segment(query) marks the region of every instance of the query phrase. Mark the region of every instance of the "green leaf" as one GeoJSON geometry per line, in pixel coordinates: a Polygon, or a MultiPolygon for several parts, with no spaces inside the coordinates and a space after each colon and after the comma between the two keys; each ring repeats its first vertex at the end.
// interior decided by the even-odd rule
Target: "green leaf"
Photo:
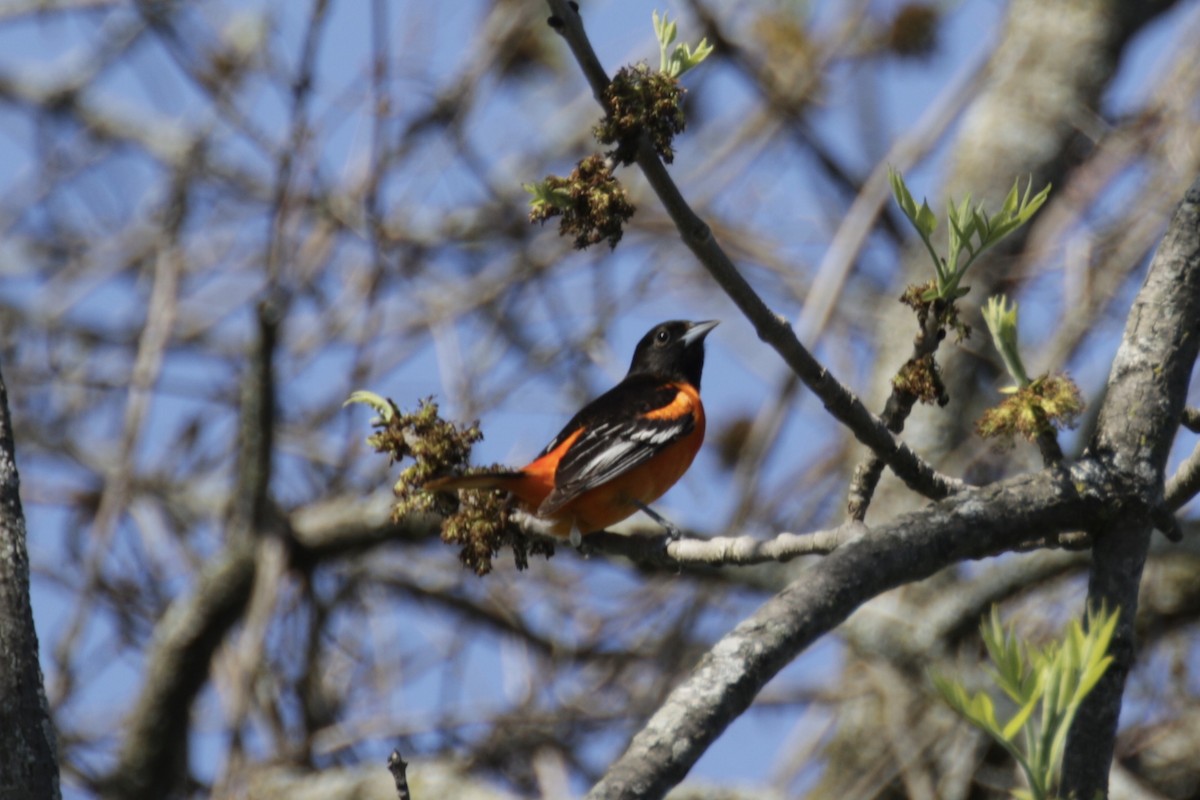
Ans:
{"type": "Polygon", "coordinates": [[[652,21],[656,37],[660,46],[660,71],[676,79],[701,63],[715,50],[703,37],[693,50],[687,43],[680,43],[672,49],[671,44],[676,40],[678,33],[678,22],[669,19],[665,11],[661,18],[655,9],[652,13],[652,21]]]}
{"type": "Polygon", "coordinates": [[[1056,715],[1062,694],[1063,683],[1066,678],[1059,666],[1056,659],[1047,662],[1041,670],[1045,678],[1043,701],[1044,714],[1056,715]]]}
{"type": "Polygon", "coordinates": [[[380,415],[381,422],[385,424],[390,422],[395,417],[396,409],[392,402],[377,394],[366,390],[358,390],[353,392],[343,404],[343,408],[352,404],[367,404],[380,415]]]}
{"type": "Polygon", "coordinates": [[[1000,619],[998,607],[993,606],[990,615],[981,625],[981,635],[990,658],[994,664],[993,677],[999,687],[1018,704],[1025,702],[1027,696],[1022,691],[1024,680],[1024,667],[1020,643],[1013,637],[1007,634],[1000,619]]]}
{"type": "Polygon", "coordinates": [[[1002,732],[1003,737],[1008,741],[1012,741],[1016,735],[1025,726],[1038,704],[1040,697],[1040,692],[1035,692],[1025,704],[1019,708],[1017,712],[1005,725],[1002,732]]]}
{"type": "Polygon", "coordinates": [[[1013,184],[1003,203],[998,215],[1005,217],[1012,216],[1018,207],[1020,197],[1018,189],[1019,187],[1019,179],[1015,179],[1013,184]]]}
{"type": "Polygon", "coordinates": [[[951,679],[934,675],[933,682],[935,687],[950,706],[970,722],[999,740],[1003,741],[1000,727],[995,718],[994,705],[991,699],[986,693],[980,692],[973,695],[961,685],[951,679]]]}
{"type": "Polygon", "coordinates": [[[926,237],[932,236],[938,226],[938,221],[936,216],[928,205],[927,201],[923,200],[921,206],[917,211],[915,216],[912,220],[918,231],[926,237]]]}
{"type": "Polygon", "coordinates": [[[919,208],[899,172],[889,167],[889,182],[897,204],[921,237],[934,263],[936,290],[922,295],[923,300],[947,299],[952,301],[966,294],[966,290],[959,290],[959,284],[971,264],[986,250],[1028,221],[1047,199],[1051,187],[1047,186],[1031,198],[1032,178],[1027,182],[1023,196],[1020,191],[1019,180],[1014,182],[995,215],[989,213],[982,203],[972,206],[970,193],[957,202],[949,197],[946,209],[948,250],[944,258],[939,256],[931,241],[940,221],[924,199],[919,208]]]}
{"type": "Polygon", "coordinates": [[[990,298],[981,311],[995,347],[999,353],[1009,374],[1020,388],[1030,384],[1027,372],[1021,359],[1018,344],[1018,304],[1014,303],[1008,306],[1008,299],[1003,295],[997,295],[990,298]]]}
{"type": "Polygon", "coordinates": [[[569,209],[572,205],[570,190],[559,186],[552,186],[548,180],[539,182],[523,183],[522,188],[531,195],[530,205],[536,210],[544,206],[551,206],[563,210],[569,209]]]}
{"type": "MultiPolygon", "coordinates": [[[[989,672],[996,684],[1018,705],[1015,712],[1002,727],[997,724],[994,705],[986,692],[972,694],[950,678],[934,677],[934,684],[950,706],[974,725],[986,731],[1014,757],[1025,775],[1030,789],[1014,792],[1014,796],[1043,800],[1052,797],[1069,730],[1081,704],[1113,660],[1106,652],[1115,633],[1116,615],[1088,611],[1086,629],[1078,619],[1069,623],[1060,641],[1038,647],[1022,642],[1002,621],[996,607],[981,623],[981,635],[993,666],[989,672]]],[[[1010,313],[1003,300],[992,298],[990,316],[1010,313]]]]}
{"type": "MultiPolygon", "coordinates": [[[[893,168],[889,166],[888,174],[893,196],[898,205],[909,220],[915,224],[917,219],[916,204],[900,173],[893,168]]],[[[917,229],[922,230],[918,224],[917,229]]]]}
{"type": "Polygon", "coordinates": [[[706,38],[702,38],[694,50],[685,43],[677,46],[671,58],[672,66],[670,74],[679,77],[700,64],[714,51],[713,45],[709,44],[706,38]]]}
{"type": "Polygon", "coordinates": [[[889,165],[888,175],[893,197],[922,240],[935,266],[936,282],[937,291],[923,293],[922,299],[927,302],[931,301],[941,296],[940,290],[946,275],[946,266],[944,261],[937,253],[930,238],[938,226],[937,218],[924,198],[919,208],[916,203],[901,174],[889,165]]]}

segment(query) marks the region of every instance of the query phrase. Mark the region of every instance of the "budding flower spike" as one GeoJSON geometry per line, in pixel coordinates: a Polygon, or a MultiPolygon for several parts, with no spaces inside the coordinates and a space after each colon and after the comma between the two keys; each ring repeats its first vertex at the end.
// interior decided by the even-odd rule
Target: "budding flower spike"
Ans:
{"type": "Polygon", "coordinates": [[[996,407],[986,410],[976,425],[976,430],[983,438],[998,438],[1011,441],[1018,433],[1029,442],[1053,433],[1054,429],[1073,428],[1084,407],[1078,387],[1068,376],[1047,373],[1030,380],[1019,354],[1017,334],[1018,308],[1003,296],[994,296],[984,305],[983,316],[993,341],[1015,386],[1000,390],[1009,396],[996,407]]]}

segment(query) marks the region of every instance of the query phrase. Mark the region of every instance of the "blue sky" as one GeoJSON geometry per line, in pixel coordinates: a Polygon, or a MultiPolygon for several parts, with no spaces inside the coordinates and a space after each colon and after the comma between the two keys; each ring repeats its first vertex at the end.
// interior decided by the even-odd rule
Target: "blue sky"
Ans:
{"type": "MultiPolygon", "coordinates": [[[[712,425],[758,409],[782,367],[668,230],[660,240],[564,257],[558,286],[583,298],[572,310],[582,320],[592,313],[590,277],[584,266],[603,258],[618,290],[649,280],[648,298],[614,318],[570,390],[561,390],[558,374],[532,375],[482,415],[487,438],[476,451],[478,461],[523,462],[536,453],[587,396],[600,392],[621,378],[637,338],[662,318],[722,319],[710,340],[703,392],[712,425]]],[[[770,142],[733,177],[710,172],[710,150],[722,144],[705,137],[704,120],[752,114],[756,100],[746,80],[732,71],[702,67],[686,78],[701,121],[681,137],[673,173],[689,197],[720,190],[711,207],[724,222],[760,234],[768,249],[805,269],[815,267],[846,206],[813,188],[811,161],[784,143],[770,142]]],[[[813,124],[849,168],[865,175],[897,135],[915,122],[950,78],[989,46],[1003,16],[1002,4],[974,0],[950,6],[938,53],[928,62],[876,66],[847,63],[835,69],[813,124]]],[[[508,202],[523,214],[521,181],[541,177],[522,172],[567,129],[583,123],[563,110],[598,116],[581,77],[517,90],[501,87],[475,110],[466,131],[495,174],[513,175],[508,202]]],[[[370,22],[366,3],[335,2],[320,57],[311,117],[323,121],[318,172],[334,176],[361,168],[370,139],[369,116],[352,99],[361,95],[370,22]]],[[[458,73],[469,58],[482,3],[461,3],[434,12],[420,3],[388,5],[395,46],[394,75],[415,88],[391,125],[397,131],[431,99],[421,89],[458,73]]],[[[143,116],[167,134],[172,124],[216,124],[201,97],[171,66],[171,58],[152,40],[104,76],[97,96],[143,116]]],[[[822,718],[799,715],[787,707],[754,709],[733,724],[696,766],[693,776],[723,781],[760,781],[773,774],[784,744],[820,729],[822,718]]],[[[0,27],[0,73],[50,83],[76,67],[96,39],[95,17],[51,17],[0,27]]],[[[526,365],[483,343],[475,372],[456,371],[454,360],[430,347],[393,369],[380,371],[370,388],[403,402],[436,393],[451,414],[470,414],[460,402],[463,381],[501,388],[526,365]]],[[[584,16],[595,46],[608,70],[635,59],[657,60],[648,4],[628,0],[587,3],[584,16]]],[[[229,364],[170,362],[138,457],[153,461],[164,456],[153,449],[191,414],[204,413],[207,375],[228,375],[229,364]]],[[[156,176],[142,159],[112,159],[76,185],[92,200],[64,197],[86,215],[101,192],[113,207],[134,215],[153,205],[156,176]]],[[[729,514],[732,498],[711,489],[724,479],[710,447],[659,509],[681,524],[706,529],[729,514]]],[[[430,226],[486,192],[468,173],[417,171],[387,187],[386,199],[399,204],[416,195],[430,226]]],[[[1135,108],[1175,35],[1186,5],[1139,36],[1108,101],[1114,114],[1135,108]]],[[[216,30],[254,24],[256,9],[267,9],[284,64],[296,57],[307,5],[263,3],[207,3],[192,11],[216,30]]],[[[0,105],[0,187],[6,196],[29,192],[30,161],[38,155],[37,131],[22,113],[0,105]]],[[[347,354],[335,349],[318,359],[293,365],[285,375],[286,396],[296,404],[319,404],[344,395],[347,354]]],[[[112,662],[68,713],[101,718],[122,711],[138,688],[139,664],[123,658],[112,662]]],[[[63,558],[75,521],[56,508],[26,499],[32,559],[46,571],[63,558]]],[[[52,305],[43,277],[11,246],[0,245],[0,298],[13,305],[52,305]]],[[[805,394],[784,431],[783,454],[834,447],[839,437],[817,403],[805,394]]],[[[117,281],[98,285],[74,313],[103,324],[142,318],[140,288],[117,281]]],[[[837,644],[827,640],[783,671],[764,696],[784,696],[794,687],[809,688],[840,667],[837,644]]],[[[461,666],[468,699],[489,696],[505,656],[502,640],[484,637],[461,666]]],[[[34,583],[35,617],[46,648],[72,613],[69,594],[42,578],[34,583]]],[[[289,98],[264,85],[247,91],[244,102],[267,137],[284,139],[289,98]]],[[[621,567],[592,564],[581,600],[599,606],[637,582],[621,567]]],[[[1086,392],[1102,383],[1121,323],[1118,315],[1077,370],[1086,392]]],[[[1054,326],[1059,298],[1052,288],[1024,305],[1023,334],[1032,342],[1054,326]]],[[[705,623],[705,632],[715,640],[762,599],[748,593],[730,597],[705,623]]],[[[873,368],[839,346],[818,348],[841,378],[861,391],[873,368]]],[[[906,176],[915,194],[935,196],[946,154],[944,144],[906,176]]],[[[439,696],[435,671],[391,699],[405,713],[420,712],[439,696]]],[[[73,477],[45,458],[22,455],[28,485],[70,485],[73,477]]],[[[283,501],[303,499],[314,487],[285,461],[275,490],[283,501]]],[[[366,410],[349,412],[327,431],[331,445],[365,434],[366,410]]],[[[201,774],[213,771],[222,736],[210,731],[197,738],[194,755],[201,774]]],[[[885,282],[891,277],[887,250],[875,242],[868,250],[863,279],[885,282]]],[[[99,623],[88,630],[84,647],[108,663],[114,631],[99,623]]],[[[262,162],[246,141],[230,135],[224,139],[230,158],[258,170],[262,162]]],[[[771,293],[778,312],[795,319],[802,299],[780,289],[771,293]]],[[[790,479],[788,465],[776,457],[760,479],[769,486],[790,479]]],[[[454,327],[457,341],[470,343],[484,328],[469,319],[454,327]]],[[[229,336],[248,336],[253,322],[248,313],[228,321],[229,336]]],[[[551,341],[555,322],[533,308],[535,328],[551,341]]],[[[225,226],[237,210],[213,208],[199,214],[225,226]]],[[[762,284],[777,280],[752,261],[742,264],[762,284]]],[[[233,435],[227,418],[206,433],[216,441],[233,435]]],[[[649,210],[657,203],[631,174],[629,180],[649,210]]],[[[562,557],[532,566],[532,576],[558,569],[562,557]]],[[[321,310],[299,304],[296,314],[319,324],[321,310]]],[[[597,743],[600,764],[622,743],[597,743]]],[[[434,637],[442,621],[432,615],[423,621],[434,637]]],[[[829,17],[835,4],[816,4],[817,18],[829,17]]],[[[421,145],[433,155],[446,145],[433,139],[421,145]]],[[[238,291],[237,280],[214,287],[213,292],[238,291]]],[[[798,790],[814,778],[811,771],[791,785],[798,790]]],[[[118,545],[112,558],[135,558],[118,545]]],[[[566,173],[570,157],[549,167],[566,173]]],[[[95,220],[97,236],[105,235],[104,219],[95,220]]],[[[680,37],[696,38],[685,22],[680,37]]]]}

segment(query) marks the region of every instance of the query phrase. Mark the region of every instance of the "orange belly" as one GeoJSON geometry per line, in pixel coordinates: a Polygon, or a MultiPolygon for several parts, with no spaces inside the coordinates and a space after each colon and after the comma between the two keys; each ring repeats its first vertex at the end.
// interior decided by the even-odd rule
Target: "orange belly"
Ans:
{"type": "Polygon", "coordinates": [[[619,476],[608,483],[584,493],[564,506],[554,517],[565,523],[564,535],[569,535],[571,527],[578,527],[581,533],[588,533],[604,529],[631,516],[639,510],[638,503],[649,504],[657,500],[671,488],[689,468],[703,440],[704,430],[701,424],[687,436],[667,447],[648,461],[627,473],[619,476]]]}

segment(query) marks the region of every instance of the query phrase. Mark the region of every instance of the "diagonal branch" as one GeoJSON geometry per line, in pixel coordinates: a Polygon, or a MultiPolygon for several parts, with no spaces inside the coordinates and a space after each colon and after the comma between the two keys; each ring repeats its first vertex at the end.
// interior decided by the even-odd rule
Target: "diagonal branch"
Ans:
{"type": "MultiPolygon", "coordinates": [[[[828,372],[800,342],[786,319],[773,311],[746,280],[713,236],[710,228],[689,206],[653,149],[643,137],[637,152],[637,163],[675,224],[684,242],[751,323],[760,339],[775,349],[787,364],[822,401],[829,412],[850,429],[857,439],[877,453],[910,488],[931,499],[944,498],[963,488],[963,482],[938,472],[890,432],[884,422],[868,410],[859,398],[828,372]]],[[[587,38],[575,5],[567,0],[548,0],[555,29],[564,37],[597,98],[601,98],[610,80],[587,38]]]]}

